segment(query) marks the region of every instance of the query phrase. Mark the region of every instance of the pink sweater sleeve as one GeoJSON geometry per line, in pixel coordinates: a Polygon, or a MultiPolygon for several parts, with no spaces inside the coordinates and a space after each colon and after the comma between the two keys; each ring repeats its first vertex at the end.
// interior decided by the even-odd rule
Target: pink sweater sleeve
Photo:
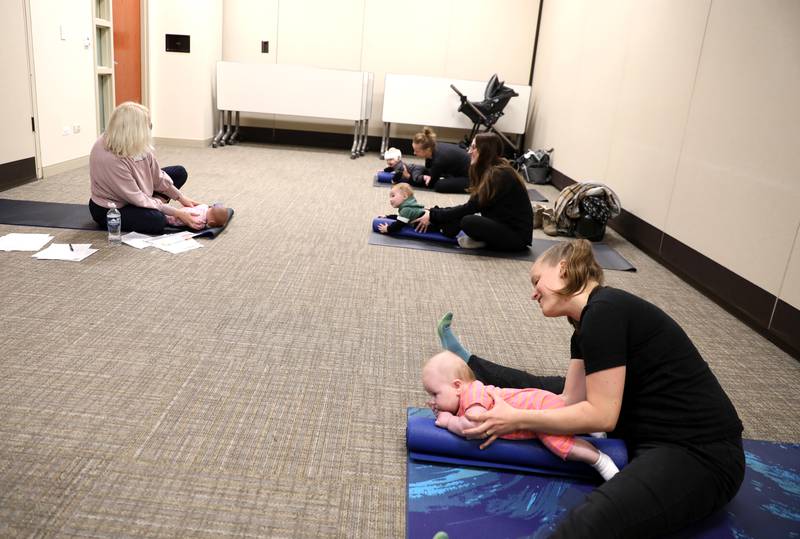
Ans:
{"type": "Polygon", "coordinates": [[[154,190],[169,196],[172,200],[178,200],[182,193],[175,187],[173,182],[169,175],[160,168],[156,158],[152,153],[148,157],[151,161],[151,168],[153,175],[156,179],[154,182],[154,190]]]}
{"type": "Polygon", "coordinates": [[[98,205],[108,208],[113,201],[118,208],[129,204],[139,207],[158,210],[167,215],[175,215],[177,209],[152,196],[155,187],[165,186],[163,192],[169,196],[180,194],[168,177],[164,181],[161,177],[162,172],[158,167],[154,157],[150,155],[138,159],[118,157],[106,149],[101,136],[90,153],[90,166],[91,198],[98,205]]]}

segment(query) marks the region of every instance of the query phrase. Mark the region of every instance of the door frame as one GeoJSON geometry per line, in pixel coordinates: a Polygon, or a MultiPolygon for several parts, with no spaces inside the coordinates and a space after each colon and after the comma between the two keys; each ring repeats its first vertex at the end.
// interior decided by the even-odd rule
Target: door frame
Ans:
{"type": "Polygon", "coordinates": [[[150,109],[149,72],[149,0],[140,0],[140,33],[141,37],[140,50],[141,59],[140,63],[141,71],[141,86],[142,104],[150,109]]]}
{"type": "Polygon", "coordinates": [[[41,153],[40,130],[40,125],[38,111],[35,72],[33,43],[32,40],[32,28],[30,0],[22,0],[23,14],[25,21],[25,33],[27,56],[27,61],[29,80],[29,87],[31,106],[31,113],[34,125],[33,133],[34,137],[34,155],[36,178],[43,179],[43,173],[41,153]]]}

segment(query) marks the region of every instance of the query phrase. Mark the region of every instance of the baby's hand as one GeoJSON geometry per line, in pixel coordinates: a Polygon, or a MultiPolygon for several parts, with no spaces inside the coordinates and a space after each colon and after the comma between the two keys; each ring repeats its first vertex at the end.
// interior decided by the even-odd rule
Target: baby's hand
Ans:
{"type": "Polygon", "coordinates": [[[386,223],[382,223],[378,225],[378,231],[383,234],[386,234],[388,231],[388,226],[386,223]]]}
{"type": "Polygon", "coordinates": [[[447,428],[450,421],[454,416],[452,413],[445,411],[439,411],[436,418],[435,425],[443,428],[447,428]]]}

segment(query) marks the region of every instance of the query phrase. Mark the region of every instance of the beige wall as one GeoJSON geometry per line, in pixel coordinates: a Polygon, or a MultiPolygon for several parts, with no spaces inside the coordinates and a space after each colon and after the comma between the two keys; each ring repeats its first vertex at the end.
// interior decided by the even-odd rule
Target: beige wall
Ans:
{"type": "Polygon", "coordinates": [[[275,63],[277,44],[277,14],[278,0],[225,0],[223,4],[223,13],[222,54],[223,60],[253,63],[275,63]],[[262,41],[269,41],[269,53],[262,53],[260,46],[262,41]]]}
{"type": "Polygon", "coordinates": [[[0,134],[0,164],[7,163],[33,157],[35,153],[34,140],[30,119],[33,115],[29,79],[29,72],[27,59],[26,24],[23,0],[0,0],[0,8],[4,16],[0,20],[0,69],[3,74],[3,82],[0,91],[0,118],[3,118],[3,128],[0,134]]]}
{"type": "Polygon", "coordinates": [[[599,4],[590,0],[563,0],[544,4],[534,85],[532,122],[526,145],[533,147],[555,147],[554,166],[572,179],[604,181],[619,194],[627,210],[736,273],[796,307],[800,307],[800,272],[796,241],[800,223],[800,166],[797,159],[800,143],[800,2],[789,0],[725,0],[613,0],[599,4]]]}
{"type": "Polygon", "coordinates": [[[150,2],[148,16],[150,103],[153,119],[153,137],[164,139],[178,139],[184,141],[209,142],[213,136],[216,117],[214,98],[216,62],[222,59],[222,0],[171,0],[167,2],[150,2]],[[165,37],[166,33],[190,35],[190,53],[165,52],[165,37]]]}
{"type": "MultiPolygon", "coordinates": [[[[467,79],[487,80],[495,72],[511,84],[528,84],[539,2],[527,0],[503,0],[492,3],[481,0],[444,0],[440,1],[410,0],[401,4],[390,0],[311,0],[287,2],[266,2],[253,6],[253,0],[226,0],[224,7],[224,59],[231,61],[273,61],[286,64],[302,64],[328,68],[370,71],[376,74],[369,134],[382,135],[381,118],[384,76],[386,72],[467,79]],[[270,36],[270,60],[254,55],[252,50],[266,35],[270,36]],[[492,54],[484,52],[488,45],[492,54]]],[[[273,124],[278,127],[349,133],[353,125],[343,122],[280,117],[273,124]]],[[[272,116],[243,115],[242,124],[269,127],[273,125],[272,116]]],[[[418,130],[419,126],[396,126],[392,134],[407,137],[418,130]]]]}
{"type": "Polygon", "coordinates": [[[38,129],[41,151],[41,166],[46,167],[85,157],[98,135],[97,131],[94,76],[94,60],[92,14],[92,4],[87,1],[37,0],[30,2],[33,55],[36,86],[36,102],[38,114],[38,129]]]}

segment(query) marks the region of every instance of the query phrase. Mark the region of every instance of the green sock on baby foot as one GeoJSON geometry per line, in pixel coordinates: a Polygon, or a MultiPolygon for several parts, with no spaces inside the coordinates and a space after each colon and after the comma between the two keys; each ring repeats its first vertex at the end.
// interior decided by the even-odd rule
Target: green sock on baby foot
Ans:
{"type": "Polygon", "coordinates": [[[453,316],[452,312],[447,312],[440,320],[437,325],[437,332],[444,349],[452,352],[459,356],[467,363],[471,354],[471,353],[463,347],[459,340],[453,333],[451,329],[451,325],[453,316]]]}

